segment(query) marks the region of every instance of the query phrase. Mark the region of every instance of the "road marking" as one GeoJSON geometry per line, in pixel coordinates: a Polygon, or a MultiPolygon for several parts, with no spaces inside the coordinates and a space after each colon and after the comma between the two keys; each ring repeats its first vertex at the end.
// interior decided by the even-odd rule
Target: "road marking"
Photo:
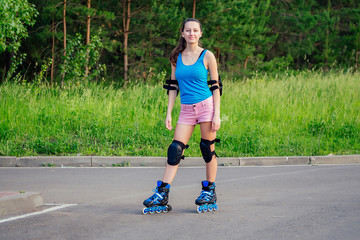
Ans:
{"type": "Polygon", "coordinates": [[[20,219],[28,217],[42,214],[61,209],[68,207],[75,206],[78,204],[66,204],[58,205],[48,204],[44,204],[44,206],[55,206],[50,208],[42,210],[43,211],[31,213],[18,216],[12,217],[6,219],[2,219],[0,220],[0,224],[3,223],[20,219]]]}

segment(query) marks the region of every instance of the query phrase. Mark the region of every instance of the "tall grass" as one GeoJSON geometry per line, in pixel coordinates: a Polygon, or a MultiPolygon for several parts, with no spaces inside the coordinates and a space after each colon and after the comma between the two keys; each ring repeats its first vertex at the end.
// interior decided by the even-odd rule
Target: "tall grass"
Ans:
{"type": "MultiPolygon", "coordinates": [[[[112,85],[108,86],[93,84],[70,86],[64,89],[32,84],[3,83],[0,87],[0,155],[107,155],[130,156],[165,156],[167,148],[173,137],[173,132],[166,130],[164,126],[167,104],[167,96],[160,83],[152,86],[138,84],[127,88],[118,89],[112,85]]],[[[221,110],[222,126],[217,135],[222,141],[217,147],[220,156],[275,156],[345,154],[360,154],[360,73],[343,73],[339,72],[328,74],[317,72],[302,72],[301,74],[276,77],[260,77],[244,82],[230,80],[224,81],[224,93],[221,99],[221,110]]],[[[200,140],[200,132],[197,126],[189,143],[190,147],[186,152],[185,156],[201,156],[198,144],[200,140]]],[[[173,114],[173,125],[175,126],[180,108],[180,102],[177,98],[173,114]]]]}
{"type": "Polygon", "coordinates": [[[227,84],[228,91],[223,100],[222,111],[226,116],[227,122],[223,124],[223,142],[226,155],[256,156],[307,155],[348,154],[360,152],[360,119],[359,115],[360,105],[360,74],[340,73],[324,74],[320,72],[304,72],[299,75],[293,76],[283,76],[278,79],[261,78],[241,84],[234,82],[227,84]]]}

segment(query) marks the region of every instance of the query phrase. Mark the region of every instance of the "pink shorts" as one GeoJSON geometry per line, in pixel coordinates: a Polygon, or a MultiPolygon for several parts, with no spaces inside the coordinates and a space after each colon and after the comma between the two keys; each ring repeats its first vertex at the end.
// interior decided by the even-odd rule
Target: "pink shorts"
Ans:
{"type": "Polygon", "coordinates": [[[181,109],[178,121],[177,123],[181,124],[190,125],[195,125],[204,122],[210,122],[213,120],[214,112],[214,105],[213,98],[212,96],[198,103],[189,105],[187,104],[181,104],[181,109]]]}

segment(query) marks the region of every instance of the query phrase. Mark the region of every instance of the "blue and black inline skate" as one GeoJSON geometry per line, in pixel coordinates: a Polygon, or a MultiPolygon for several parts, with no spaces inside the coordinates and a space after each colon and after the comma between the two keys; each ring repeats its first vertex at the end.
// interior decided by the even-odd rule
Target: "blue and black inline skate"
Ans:
{"type": "Polygon", "coordinates": [[[172,210],[172,208],[168,203],[169,193],[170,189],[170,185],[161,181],[159,181],[158,180],[156,189],[152,189],[155,193],[150,197],[143,202],[143,205],[146,207],[142,210],[143,214],[148,214],[159,213],[164,212],[165,213],[172,210]]]}
{"type": "Polygon", "coordinates": [[[199,197],[196,199],[195,204],[199,206],[197,206],[197,211],[198,213],[218,210],[218,206],[216,202],[217,200],[215,189],[215,183],[207,181],[202,181],[202,190],[199,197]]]}

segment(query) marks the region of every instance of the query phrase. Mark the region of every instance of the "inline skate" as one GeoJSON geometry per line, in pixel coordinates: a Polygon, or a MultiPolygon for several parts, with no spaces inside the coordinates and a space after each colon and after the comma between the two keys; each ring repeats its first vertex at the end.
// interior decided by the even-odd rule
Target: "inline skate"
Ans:
{"type": "Polygon", "coordinates": [[[164,212],[165,213],[172,210],[172,208],[168,203],[169,193],[170,189],[170,185],[161,181],[159,181],[158,180],[156,189],[153,189],[154,194],[143,202],[143,204],[145,207],[142,212],[144,214],[148,214],[159,213],[164,212]]]}
{"type": "Polygon", "coordinates": [[[196,199],[195,204],[199,206],[197,206],[197,211],[198,213],[211,211],[215,211],[219,208],[216,202],[217,200],[215,189],[215,183],[207,181],[202,181],[202,190],[199,197],[196,199]]]}

